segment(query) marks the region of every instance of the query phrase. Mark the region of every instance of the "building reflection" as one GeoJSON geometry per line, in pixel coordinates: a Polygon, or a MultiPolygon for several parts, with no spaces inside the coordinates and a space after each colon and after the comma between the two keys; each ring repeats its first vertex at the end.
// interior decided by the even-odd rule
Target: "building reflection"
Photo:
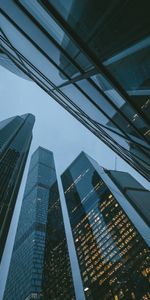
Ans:
{"type": "Polygon", "coordinates": [[[62,175],[62,179],[67,206],[71,224],[78,259],[83,282],[86,299],[95,300],[99,299],[106,300],[132,299],[143,300],[148,300],[150,296],[148,277],[149,271],[149,249],[143,238],[129,218],[126,212],[122,208],[116,196],[111,191],[105,182],[84,153],[81,153],[78,157],[68,168],[62,175]]]}
{"type": "MultiPolygon", "coordinates": [[[[45,91],[113,150],[146,178],[150,180],[150,167],[149,158],[150,148],[149,144],[150,138],[150,80],[149,56],[150,50],[150,40],[149,29],[150,25],[149,10],[149,0],[142,1],[137,0],[127,1],[123,4],[118,0],[114,0],[109,3],[105,1],[90,0],[62,1],[43,1],[21,1],[10,1],[9,6],[4,0],[1,4],[2,12],[1,19],[2,23],[0,36],[1,42],[1,50],[13,63],[16,67],[16,73],[19,75],[18,68],[29,78],[33,80],[45,91]]],[[[15,68],[11,66],[13,72],[15,68]]]]}

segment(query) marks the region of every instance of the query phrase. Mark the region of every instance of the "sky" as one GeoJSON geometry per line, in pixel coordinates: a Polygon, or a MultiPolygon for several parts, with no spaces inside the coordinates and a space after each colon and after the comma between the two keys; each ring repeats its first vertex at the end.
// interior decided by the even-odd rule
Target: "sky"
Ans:
{"type": "MultiPolygon", "coordinates": [[[[31,154],[35,151],[38,146],[41,146],[50,150],[53,151],[56,166],[57,176],[59,177],[62,173],[76,157],[81,151],[84,151],[92,157],[102,166],[108,169],[115,169],[115,158],[117,158],[116,166],[118,170],[126,171],[138,180],[144,187],[149,188],[149,183],[111,150],[96,137],[78,121],[66,111],[54,100],[33,82],[21,78],[12,73],[0,66],[0,121],[6,118],[27,113],[31,113],[35,115],[36,119],[33,132],[33,138],[26,166],[18,196],[16,205],[6,246],[5,251],[0,269],[0,300],[2,300],[2,296],[6,279],[16,230],[21,204],[31,154]]],[[[70,235],[70,230],[68,227],[68,223],[65,204],[63,204],[63,212],[66,222],[67,234],[70,235]]]]}

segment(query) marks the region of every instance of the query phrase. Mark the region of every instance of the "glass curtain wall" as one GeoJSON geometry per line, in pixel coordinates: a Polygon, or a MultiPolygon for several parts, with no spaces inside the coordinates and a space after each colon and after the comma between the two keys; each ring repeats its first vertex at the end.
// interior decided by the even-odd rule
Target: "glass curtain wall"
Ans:
{"type": "Polygon", "coordinates": [[[95,162],[85,154],[81,153],[77,158],[66,170],[62,175],[62,180],[74,241],[79,263],[84,289],[86,299],[93,300],[128,300],[146,300],[150,299],[149,277],[149,269],[150,255],[149,248],[150,244],[149,237],[150,231],[148,226],[143,219],[137,212],[137,207],[141,210],[143,199],[145,204],[150,208],[149,199],[150,193],[146,190],[136,181],[130,175],[123,172],[110,172],[102,168],[95,162]],[[122,184],[119,189],[115,182],[114,184],[114,179],[122,184]],[[133,203],[137,205],[135,210],[133,203]],[[136,199],[134,198],[136,192],[136,199]],[[113,182],[110,178],[113,178],[113,182]]]}
{"type": "Polygon", "coordinates": [[[141,8],[141,1],[126,1],[122,2],[115,0],[108,4],[104,1],[65,1],[28,1],[24,0],[16,1],[9,0],[9,5],[2,2],[1,31],[1,48],[13,62],[17,66],[23,71],[51,96],[112,149],[129,163],[133,167],[149,180],[150,168],[150,163],[149,159],[150,149],[149,143],[150,139],[150,98],[149,80],[150,70],[149,66],[150,40],[149,34],[150,22],[148,13],[149,1],[144,0],[141,8]]]}
{"type": "Polygon", "coordinates": [[[12,117],[7,119],[0,122],[0,262],[2,257],[10,225],[14,210],[18,192],[21,182],[21,181],[32,139],[32,130],[34,125],[35,119],[34,115],[28,114],[24,114],[26,115],[12,117]]]}

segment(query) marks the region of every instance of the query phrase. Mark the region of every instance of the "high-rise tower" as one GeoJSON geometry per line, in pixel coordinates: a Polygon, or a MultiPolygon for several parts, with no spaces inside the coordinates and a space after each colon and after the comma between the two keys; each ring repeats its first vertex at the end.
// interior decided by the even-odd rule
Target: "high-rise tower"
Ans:
{"type": "Polygon", "coordinates": [[[150,192],[137,182],[133,177],[126,173],[117,171],[109,171],[102,168],[92,159],[84,153],[81,153],[62,175],[62,180],[74,241],[79,263],[84,289],[86,299],[95,300],[118,300],[122,299],[139,300],[150,299],[149,272],[150,253],[149,249],[150,243],[150,231],[149,227],[150,223],[150,218],[149,214],[150,206],[150,192]]]}
{"type": "Polygon", "coordinates": [[[69,256],[64,228],[57,184],[56,174],[53,156],[53,153],[41,147],[39,147],[33,154],[31,160],[25,189],[17,231],[7,280],[4,296],[4,300],[28,300],[32,299],[57,300],[74,300],[74,290],[72,280],[69,256]]]}
{"type": "Polygon", "coordinates": [[[35,117],[31,114],[25,114],[25,115],[13,117],[0,122],[0,261],[2,256],[4,249],[10,224],[12,217],[16,201],[17,196],[21,181],[26,161],[32,138],[32,129],[35,121],[35,117]]]}

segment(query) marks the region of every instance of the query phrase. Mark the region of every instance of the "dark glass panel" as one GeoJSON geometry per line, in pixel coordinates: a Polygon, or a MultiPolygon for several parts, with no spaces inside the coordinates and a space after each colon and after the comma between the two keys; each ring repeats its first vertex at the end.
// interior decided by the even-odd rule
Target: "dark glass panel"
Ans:
{"type": "MultiPolygon", "coordinates": [[[[149,113],[141,107],[149,100],[150,92],[150,80],[150,34],[149,30],[150,26],[149,9],[149,0],[144,0],[141,4],[140,0],[125,1],[121,3],[119,0],[114,0],[109,3],[105,1],[90,0],[78,1],[69,1],[69,4],[61,0],[59,1],[49,1],[80,38],[87,46],[87,53],[89,48],[100,62],[105,66],[126,91],[130,96],[135,90],[137,95],[136,100],[137,101],[136,106],[149,117],[149,113]],[[142,97],[138,97],[138,93],[142,97]],[[145,91],[147,96],[145,98],[145,91]]],[[[70,47],[70,43],[66,46],[67,52],[70,47]]],[[[131,100],[134,104],[135,98],[131,97],[131,100]]]]}

